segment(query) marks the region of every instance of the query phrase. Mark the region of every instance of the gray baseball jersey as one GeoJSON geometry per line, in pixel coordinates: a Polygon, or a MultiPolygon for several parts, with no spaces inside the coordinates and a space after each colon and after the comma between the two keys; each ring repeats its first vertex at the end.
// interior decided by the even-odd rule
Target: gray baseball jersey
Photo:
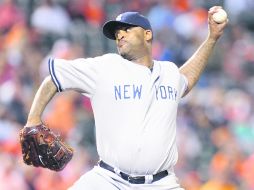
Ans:
{"type": "Polygon", "coordinates": [[[172,62],[154,60],[154,64],[152,70],[144,66],[134,63],[123,58],[117,54],[105,54],[105,55],[93,58],[71,60],[53,59],[49,59],[49,69],[52,78],[59,91],[72,89],[77,91],[90,98],[94,113],[96,129],[96,135],[98,154],[102,160],[128,174],[141,175],[152,174],[171,168],[175,165],[178,156],[176,145],[176,119],[178,103],[187,86],[187,80],[179,71],[178,67],[172,62]]]}

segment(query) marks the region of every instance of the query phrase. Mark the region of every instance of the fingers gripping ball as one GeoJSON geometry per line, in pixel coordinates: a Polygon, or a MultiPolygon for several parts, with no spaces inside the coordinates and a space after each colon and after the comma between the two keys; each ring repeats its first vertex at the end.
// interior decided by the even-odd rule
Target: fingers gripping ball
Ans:
{"type": "Polygon", "coordinates": [[[41,167],[51,169],[49,170],[59,171],[63,169],[73,157],[73,149],[60,140],[59,136],[56,135],[46,126],[42,124],[36,126],[23,128],[20,132],[20,141],[22,150],[23,160],[27,165],[32,165],[36,167],[41,167]]]}
{"type": "Polygon", "coordinates": [[[227,19],[227,15],[226,11],[221,8],[217,10],[218,11],[214,13],[212,17],[215,22],[220,24],[221,23],[225,22],[227,19]]]}

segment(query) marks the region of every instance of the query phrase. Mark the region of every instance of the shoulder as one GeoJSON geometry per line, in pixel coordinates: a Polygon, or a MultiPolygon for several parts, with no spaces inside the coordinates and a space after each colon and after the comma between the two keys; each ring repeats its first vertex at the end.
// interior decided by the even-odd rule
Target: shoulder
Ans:
{"type": "Polygon", "coordinates": [[[160,61],[154,60],[156,63],[160,65],[162,69],[178,70],[179,70],[178,66],[173,62],[167,61],[160,61]]]}
{"type": "Polygon", "coordinates": [[[107,53],[109,54],[105,54],[100,57],[103,59],[112,61],[117,60],[118,61],[123,59],[119,54],[113,53],[107,53]]]}
{"type": "Polygon", "coordinates": [[[57,58],[49,58],[52,60],[60,62],[67,62],[76,64],[80,63],[89,62],[101,62],[117,60],[121,59],[121,56],[117,54],[109,53],[110,54],[106,54],[99,56],[83,58],[78,58],[70,60],[63,59],[57,58]]]}
{"type": "Polygon", "coordinates": [[[104,54],[100,56],[85,58],[78,59],[78,61],[87,62],[92,62],[101,64],[108,63],[106,64],[117,62],[115,61],[119,62],[122,58],[120,55],[112,53],[107,53],[109,54],[104,54]]]}
{"type": "Polygon", "coordinates": [[[102,68],[106,67],[110,67],[110,65],[114,66],[115,64],[121,62],[123,58],[120,55],[111,53],[109,54],[105,54],[100,56],[84,58],[78,58],[70,60],[55,58],[51,58],[49,59],[49,63],[53,62],[54,65],[62,67],[70,66],[77,67],[92,67],[97,68],[102,67],[102,68]]]}

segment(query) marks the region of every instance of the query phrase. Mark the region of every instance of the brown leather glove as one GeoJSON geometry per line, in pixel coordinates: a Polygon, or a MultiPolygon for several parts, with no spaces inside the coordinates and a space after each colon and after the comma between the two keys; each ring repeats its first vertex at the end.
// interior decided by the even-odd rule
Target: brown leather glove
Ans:
{"type": "Polygon", "coordinates": [[[60,137],[56,135],[46,126],[42,124],[36,126],[28,127],[23,128],[20,132],[20,140],[22,151],[23,157],[23,161],[28,165],[32,165],[36,167],[40,167],[47,168],[51,170],[58,171],[62,170],[72,158],[73,154],[73,149],[65,144],[58,138],[60,137]]]}

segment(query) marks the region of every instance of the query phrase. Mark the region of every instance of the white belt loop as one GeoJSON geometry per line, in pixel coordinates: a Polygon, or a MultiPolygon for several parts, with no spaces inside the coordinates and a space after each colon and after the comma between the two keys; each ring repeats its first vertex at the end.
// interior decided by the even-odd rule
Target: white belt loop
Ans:
{"type": "Polygon", "coordinates": [[[114,168],[114,172],[119,176],[121,176],[120,173],[121,172],[118,168],[114,168]]]}
{"type": "Polygon", "coordinates": [[[149,184],[152,183],[153,179],[153,175],[146,175],[145,178],[145,184],[149,184]]]}

